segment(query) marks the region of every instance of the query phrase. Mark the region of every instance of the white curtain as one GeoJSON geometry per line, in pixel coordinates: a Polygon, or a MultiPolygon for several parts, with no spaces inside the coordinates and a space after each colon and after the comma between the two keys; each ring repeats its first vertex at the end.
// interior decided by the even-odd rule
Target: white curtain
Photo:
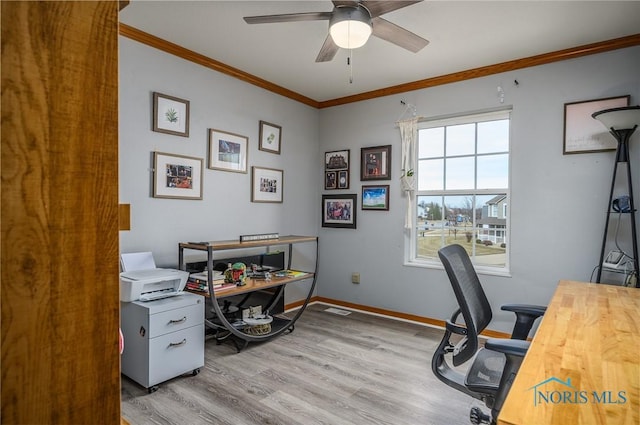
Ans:
{"type": "Polygon", "coordinates": [[[401,136],[402,155],[401,162],[402,167],[401,188],[407,199],[406,206],[405,225],[405,229],[412,229],[413,223],[413,197],[416,187],[415,174],[415,170],[417,134],[417,129],[418,117],[412,118],[398,122],[401,136]]]}

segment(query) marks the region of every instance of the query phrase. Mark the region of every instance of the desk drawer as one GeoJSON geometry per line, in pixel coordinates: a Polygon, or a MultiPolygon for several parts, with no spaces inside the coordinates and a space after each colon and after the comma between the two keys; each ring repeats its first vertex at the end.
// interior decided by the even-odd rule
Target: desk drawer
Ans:
{"type": "Polygon", "coordinates": [[[154,338],[172,332],[179,331],[203,323],[204,311],[204,301],[199,303],[176,309],[164,311],[150,316],[149,323],[148,338],[154,338]]]}
{"type": "Polygon", "coordinates": [[[148,370],[149,374],[148,381],[141,384],[149,387],[173,378],[179,375],[187,373],[204,366],[204,326],[202,322],[200,324],[183,330],[160,336],[149,340],[149,364],[148,370]]]}

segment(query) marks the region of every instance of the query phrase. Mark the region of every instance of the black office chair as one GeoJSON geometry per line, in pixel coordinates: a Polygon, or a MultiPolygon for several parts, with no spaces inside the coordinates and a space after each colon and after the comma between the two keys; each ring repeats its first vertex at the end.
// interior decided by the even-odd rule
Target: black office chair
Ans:
{"type": "Polygon", "coordinates": [[[478,336],[492,320],[492,311],[474,268],[465,249],[459,245],[450,245],[439,250],[438,254],[446,270],[459,306],[450,319],[446,321],[445,334],[432,359],[432,371],[442,382],[483,402],[491,411],[491,416],[485,414],[477,407],[471,408],[470,419],[473,424],[489,423],[494,424],[529,345],[527,336],[536,319],[544,314],[546,307],[514,304],[502,306],[503,310],[515,312],[516,322],[510,339],[487,339],[483,348],[479,346],[478,336]],[[462,365],[471,359],[466,375],[450,367],[446,358],[447,354],[452,354],[451,361],[454,367],[462,365]],[[450,341],[452,334],[461,335],[462,339],[455,344],[450,341]],[[455,323],[461,313],[465,324],[455,323]]]}

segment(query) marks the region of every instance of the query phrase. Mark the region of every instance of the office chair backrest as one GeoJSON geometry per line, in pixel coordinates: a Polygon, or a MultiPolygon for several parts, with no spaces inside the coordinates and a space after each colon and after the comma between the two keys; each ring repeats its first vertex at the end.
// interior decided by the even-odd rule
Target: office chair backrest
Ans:
{"type": "Polygon", "coordinates": [[[454,352],[453,361],[455,366],[462,364],[471,358],[478,349],[478,334],[483,331],[492,319],[491,307],[482,288],[481,284],[469,257],[463,246],[455,244],[439,249],[438,254],[445,268],[460,308],[467,330],[466,342],[458,352],[454,352]]]}

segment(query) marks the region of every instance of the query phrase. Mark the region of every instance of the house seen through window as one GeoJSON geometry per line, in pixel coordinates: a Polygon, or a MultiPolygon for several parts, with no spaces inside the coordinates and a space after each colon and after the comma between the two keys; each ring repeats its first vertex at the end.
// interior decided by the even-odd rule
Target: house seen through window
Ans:
{"type": "Polygon", "coordinates": [[[509,232],[509,180],[510,114],[508,110],[490,113],[423,122],[419,124],[417,154],[417,187],[415,203],[416,211],[415,227],[412,233],[412,245],[410,262],[439,263],[437,252],[441,247],[455,243],[464,246],[477,268],[506,270],[508,266],[509,232]]]}

